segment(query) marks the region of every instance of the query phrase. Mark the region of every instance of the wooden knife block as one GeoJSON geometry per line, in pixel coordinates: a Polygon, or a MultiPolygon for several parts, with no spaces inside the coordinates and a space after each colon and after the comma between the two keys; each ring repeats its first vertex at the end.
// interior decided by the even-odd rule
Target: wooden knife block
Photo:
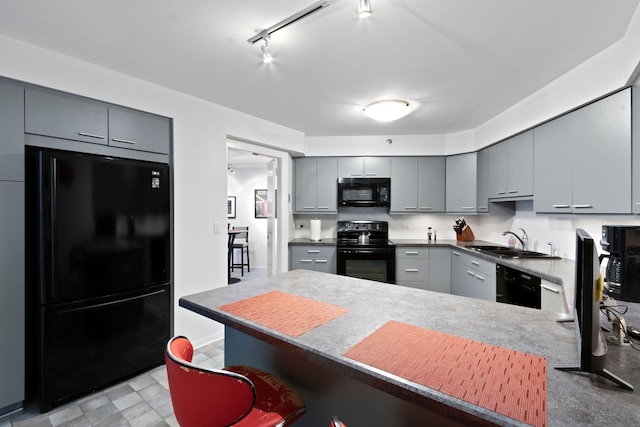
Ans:
{"type": "Polygon", "coordinates": [[[457,241],[466,242],[471,242],[475,240],[475,237],[472,230],[471,229],[467,224],[463,229],[461,234],[456,234],[457,241]]]}

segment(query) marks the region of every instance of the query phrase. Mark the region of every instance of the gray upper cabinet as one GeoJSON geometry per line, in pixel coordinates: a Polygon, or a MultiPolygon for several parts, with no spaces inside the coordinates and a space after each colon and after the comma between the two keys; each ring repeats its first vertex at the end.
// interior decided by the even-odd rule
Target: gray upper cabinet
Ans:
{"type": "Polygon", "coordinates": [[[420,157],[418,160],[418,212],[445,212],[445,190],[446,168],[446,157],[420,157]]]}
{"type": "Polygon", "coordinates": [[[482,213],[489,213],[489,185],[490,163],[490,148],[486,148],[477,152],[477,212],[482,213]]]}
{"type": "Polygon", "coordinates": [[[111,105],[60,92],[27,88],[25,92],[25,116],[24,132],[31,134],[110,146],[154,153],[169,154],[171,138],[171,119],[139,111],[111,105]]]}
{"type": "Polygon", "coordinates": [[[295,161],[295,196],[294,209],[296,213],[337,213],[337,158],[297,158],[295,161]]]}
{"type": "Polygon", "coordinates": [[[632,89],[632,105],[635,105],[632,109],[632,128],[634,131],[632,134],[632,179],[632,203],[633,213],[640,214],[640,80],[632,89]]]}
{"type": "Polygon", "coordinates": [[[109,145],[115,147],[131,149],[165,154],[169,154],[171,135],[171,122],[167,118],[143,112],[129,109],[113,107],[109,107],[108,113],[109,121],[109,145]]]}
{"type": "Polygon", "coordinates": [[[533,131],[527,131],[488,148],[489,160],[489,173],[488,178],[489,198],[494,199],[533,196],[533,150],[533,131]]]}
{"type": "Polygon", "coordinates": [[[626,89],[540,126],[534,129],[534,208],[536,212],[553,213],[631,213],[631,104],[630,89],[626,89]],[[607,167],[605,180],[599,169],[603,162],[616,167],[607,167]]]}
{"type": "Polygon", "coordinates": [[[391,171],[390,162],[390,158],[386,157],[338,157],[338,177],[390,177],[391,171]]]}
{"type": "Polygon", "coordinates": [[[20,181],[24,181],[24,88],[9,84],[4,82],[0,82],[0,180],[20,181]]]}
{"type": "Polygon", "coordinates": [[[477,152],[450,156],[446,160],[446,211],[454,213],[467,213],[476,212],[477,194],[477,152]]]}
{"type": "Polygon", "coordinates": [[[106,105],[69,94],[36,90],[27,88],[25,92],[25,133],[48,136],[59,138],[106,145],[108,144],[108,111],[106,105]]]}
{"type": "Polygon", "coordinates": [[[395,213],[438,212],[443,212],[445,208],[445,157],[391,157],[391,203],[390,212],[395,213]]]}

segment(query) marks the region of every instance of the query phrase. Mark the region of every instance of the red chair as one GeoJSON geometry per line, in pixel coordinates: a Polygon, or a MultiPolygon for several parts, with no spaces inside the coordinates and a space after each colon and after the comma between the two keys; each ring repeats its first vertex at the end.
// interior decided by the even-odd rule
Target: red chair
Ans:
{"type": "Polygon", "coordinates": [[[297,420],[307,411],[302,397],[288,385],[270,374],[255,368],[240,366],[226,367],[220,370],[203,368],[192,364],[193,348],[189,340],[183,336],[171,338],[166,347],[165,358],[171,397],[175,415],[181,427],[220,427],[224,426],[279,427],[288,426],[297,420]]]}

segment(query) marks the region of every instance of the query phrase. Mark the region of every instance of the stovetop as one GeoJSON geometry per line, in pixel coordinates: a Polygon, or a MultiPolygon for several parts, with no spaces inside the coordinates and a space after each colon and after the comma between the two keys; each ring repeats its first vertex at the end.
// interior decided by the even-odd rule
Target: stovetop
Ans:
{"type": "Polygon", "coordinates": [[[337,221],[337,246],[352,246],[383,247],[393,245],[388,239],[388,223],[385,221],[337,221]],[[359,237],[363,234],[367,234],[369,238],[367,243],[359,241],[359,237]]]}

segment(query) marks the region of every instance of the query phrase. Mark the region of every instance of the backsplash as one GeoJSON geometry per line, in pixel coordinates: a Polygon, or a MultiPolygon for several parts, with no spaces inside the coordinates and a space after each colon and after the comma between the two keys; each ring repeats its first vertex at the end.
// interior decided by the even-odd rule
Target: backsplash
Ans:
{"type": "MultiPolygon", "coordinates": [[[[602,224],[631,225],[640,225],[640,217],[632,215],[593,216],[589,215],[542,215],[534,213],[532,201],[524,201],[510,204],[491,204],[491,215],[466,215],[465,219],[477,239],[507,245],[507,237],[501,235],[503,231],[510,230],[522,235],[520,228],[525,229],[529,237],[529,249],[541,252],[548,253],[550,249],[548,242],[552,241],[556,247],[556,255],[573,260],[575,256],[575,228],[583,228],[599,243],[602,224]]],[[[386,213],[384,208],[353,208],[349,210],[342,208],[338,215],[321,215],[316,217],[322,221],[322,238],[336,238],[336,222],[340,220],[370,220],[389,221],[389,239],[427,239],[427,227],[433,227],[439,240],[455,240],[456,235],[452,227],[460,214],[432,214],[394,215],[386,213]]],[[[294,215],[295,231],[291,238],[310,238],[309,222],[315,215],[294,215]]]]}

